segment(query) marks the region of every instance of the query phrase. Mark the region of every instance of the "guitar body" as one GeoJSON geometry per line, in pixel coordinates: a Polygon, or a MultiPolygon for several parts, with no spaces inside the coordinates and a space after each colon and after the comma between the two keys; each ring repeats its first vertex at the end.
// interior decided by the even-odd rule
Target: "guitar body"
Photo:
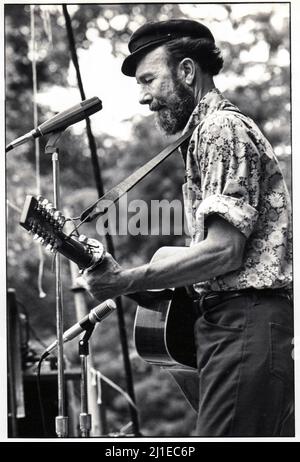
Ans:
{"type": "MultiPolygon", "coordinates": [[[[194,325],[197,318],[197,314],[192,299],[188,294],[185,288],[175,288],[177,289],[167,291],[171,293],[169,301],[159,297],[159,293],[164,294],[164,291],[153,291],[152,293],[157,295],[157,300],[154,300],[150,305],[144,306],[140,303],[137,309],[134,327],[134,337],[137,353],[146,361],[154,365],[164,366],[168,368],[185,369],[196,368],[196,349],[194,339],[194,325]]],[[[187,248],[175,247],[165,247],[158,250],[150,262],[157,261],[184,250],[187,248]]]]}
{"type": "Polygon", "coordinates": [[[169,368],[180,368],[185,369],[196,368],[196,351],[194,339],[194,325],[197,318],[191,298],[189,298],[184,288],[179,288],[174,290],[174,294],[171,300],[154,301],[151,307],[138,306],[136,314],[134,329],[134,337],[137,353],[146,361],[154,365],[163,366],[169,368]]]}

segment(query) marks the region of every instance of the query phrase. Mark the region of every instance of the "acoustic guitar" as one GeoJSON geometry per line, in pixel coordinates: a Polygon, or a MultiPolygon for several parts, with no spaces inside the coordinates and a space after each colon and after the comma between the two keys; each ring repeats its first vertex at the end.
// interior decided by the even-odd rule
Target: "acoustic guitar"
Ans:
{"type": "MultiPolygon", "coordinates": [[[[193,301],[185,288],[170,289],[140,292],[126,295],[138,302],[134,326],[134,338],[137,352],[148,363],[172,369],[191,369],[196,368],[196,351],[194,341],[194,325],[197,317],[193,301]]],[[[42,197],[36,198],[28,194],[24,204],[19,224],[28,231],[33,237],[50,251],[54,253],[58,252],[77,264],[80,269],[87,269],[97,264],[97,243],[101,245],[95,239],[87,240],[86,237],[66,234],[63,230],[66,219],[61,212],[55,209],[52,204],[42,197]]],[[[159,250],[153,257],[151,261],[155,261],[174,253],[174,247],[167,247],[159,250]]]]}

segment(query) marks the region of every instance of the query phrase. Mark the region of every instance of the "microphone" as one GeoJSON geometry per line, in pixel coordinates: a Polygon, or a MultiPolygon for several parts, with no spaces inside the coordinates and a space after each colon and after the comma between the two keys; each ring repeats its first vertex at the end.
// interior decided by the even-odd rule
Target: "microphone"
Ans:
{"type": "Polygon", "coordinates": [[[18,138],[6,146],[6,152],[7,152],[24,143],[32,139],[52,133],[61,131],[72,125],[101,110],[102,108],[102,102],[97,96],[83,101],[76,105],[68,109],[57,114],[26,134],[18,138]]]}
{"type": "MultiPolygon", "coordinates": [[[[63,335],[63,342],[65,343],[71,340],[84,331],[88,330],[89,328],[94,326],[98,322],[100,322],[104,319],[116,309],[116,303],[111,299],[109,299],[104,302],[98,305],[94,308],[85,316],[77,323],[68,329],[63,335]]],[[[45,350],[41,357],[41,360],[45,359],[57,346],[57,339],[45,350]]]]}

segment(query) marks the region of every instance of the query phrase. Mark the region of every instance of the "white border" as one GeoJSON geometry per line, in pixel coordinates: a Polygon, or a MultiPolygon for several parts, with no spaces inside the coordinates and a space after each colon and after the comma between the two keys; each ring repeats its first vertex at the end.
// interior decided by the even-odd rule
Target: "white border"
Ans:
{"type": "MultiPolygon", "coordinates": [[[[297,185],[299,181],[297,175],[300,170],[300,154],[299,131],[298,127],[300,99],[299,90],[300,75],[299,66],[299,57],[300,29],[299,25],[300,9],[300,0],[291,0],[291,27],[292,95],[292,120],[293,198],[294,206],[293,211],[294,233],[294,272],[295,304],[295,362],[296,384],[296,438],[167,438],[132,438],[128,439],[118,438],[98,438],[79,441],[83,443],[90,442],[109,442],[111,446],[115,441],[119,444],[125,442],[129,447],[131,442],[169,442],[188,442],[192,445],[203,441],[216,442],[273,442],[277,441],[284,442],[300,442],[300,395],[299,391],[300,377],[300,367],[299,363],[300,355],[299,341],[300,337],[300,316],[298,309],[300,294],[299,274],[300,268],[300,244],[297,237],[297,231],[299,227],[299,213],[297,205],[297,185]]],[[[6,274],[1,274],[0,311],[0,388],[1,392],[0,407],[0,441],[18,442],[16,441],[29,442],[35,441],[44,442],[79,442],[78,438],[69,438],[64,440],[56,439],[6,439],[7,419],[6,390],[7,386],[6,357],[6,315],[5,311],[6,301],[6,274]]],[[[6,240],[4,223],[5,223],[5,168],[4,113],[4,82],[2,78],[4,74],[4,34],[0,33],[0,48],[1,52],[0,61],[0,121],[1,141],[0,172],[1,176],[0,185],[0,219],[2,223],[0,237],[0,253],[3,269],[6,257],[5,244],[6,240]]],[[[113,0],[105,2],[92,1],[56,2],[41,0],[37,2],[24,1],[17,2],[0,0],[0,30],[4,31],[4,4],[22,3],[27,4],[33,3],[44,4],[101,3],[142,3],[144,2],[125,1],[121,2],[113,0]]],[[[230,1],[226,2],[209,2],[205,1],[191,2],[181,0],[173,3],[288,3],[286,2],[261,2],[257,1],[247,2],[230,1]]],[[[150,3],[162,3],[157,0],[150,3]]]]}

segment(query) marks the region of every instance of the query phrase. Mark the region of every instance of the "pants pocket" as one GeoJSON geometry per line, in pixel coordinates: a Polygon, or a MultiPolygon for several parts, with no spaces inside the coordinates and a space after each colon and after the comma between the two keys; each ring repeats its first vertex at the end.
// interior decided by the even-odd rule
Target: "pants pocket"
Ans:
{"type": "Polygon", "coordinates": [[[246,331],[246,327],[242,324],[242,320],[233,322],[231,317],[226,316],[226,320],[222,314],[210,311],[203,314],[195,323],[195,340],[197,351],[197,366],[199,371],[205,368],[210,363],[215,372],[221,367],[216,364],[222,364],[227,371],[239,364],[241,357],[243,348],[242,347],[246,331]]]}
{"type": "Polygon", "coordinates": [[[278,377],[282,380],[288,383],[293,383],[294,379],[294,371],[293,348],[293,330],[286,327],[276,323],[271,322],[269,323],[270,335],[270,372],[274,375],[278,377]]]}
{"type": "Polygon", "coordinates": [[[204,312],[203,317],[203,322],[208,326],[225,331],[238,333],[243,331],[245,327],[246,323],[245,300],[239,299],[232,299],[232,300],[218,304],[217,306],[208,310],[204,312]]]}

